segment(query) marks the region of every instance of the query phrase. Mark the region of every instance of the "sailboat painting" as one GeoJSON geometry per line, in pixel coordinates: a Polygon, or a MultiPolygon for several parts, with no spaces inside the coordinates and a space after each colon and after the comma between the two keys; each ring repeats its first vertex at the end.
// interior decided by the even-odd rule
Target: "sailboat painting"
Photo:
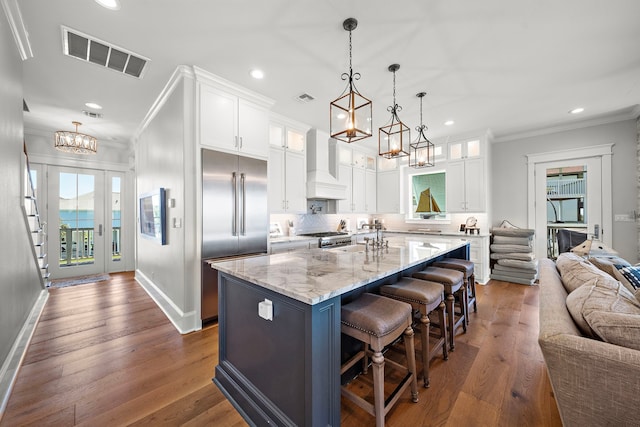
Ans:
{"type": "Polygon", "coordinates": [[[417,208],[415,213],[422,213],[433,214],[432,217],[437,213],[441,212],[437,202],[431,193],[431,189],[428,188],[421,192],[417,208]]]}
{"type": "Polygon", "coordinates": [[[413,205],[415,209],[414,217],[422,219],[432,219],[437,216],[445,213],[445,173],[433,173],[429,174],[414,175],[412,178],[413,194],[413,205]]]}

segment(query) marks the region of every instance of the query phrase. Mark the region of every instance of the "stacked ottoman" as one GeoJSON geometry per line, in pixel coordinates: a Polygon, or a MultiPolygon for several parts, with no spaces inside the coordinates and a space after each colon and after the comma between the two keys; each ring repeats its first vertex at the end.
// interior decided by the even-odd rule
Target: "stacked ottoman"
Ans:
{"type": "Polygon", "coordinates": [[[533,243],[535,232],[533,229],[525,229],[509,227],[496,227],[491,230],[492,236],[492,242],[490,246],[491,253],[490,256],[492,266],[491,279],[499,280],[528,285],[533,285],[538,277],[538,262],[533,251],[533,243]]]}

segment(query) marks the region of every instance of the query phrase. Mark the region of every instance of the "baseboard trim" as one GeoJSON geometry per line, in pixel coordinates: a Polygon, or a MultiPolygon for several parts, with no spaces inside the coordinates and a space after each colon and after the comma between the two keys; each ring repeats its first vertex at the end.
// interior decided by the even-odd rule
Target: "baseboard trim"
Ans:
{"type": "Polygon", "coordinates": [[[0,370],[0,419],[2,419],[7,404],[19,370],[22,363],[32,337],[49,295],[48,290],[42,290],[33,306],[29,315],[14,342],[11,349],[0,370]]]}
{"type": "Polygon", "coordinates": [[[136,268],[135,275],[135,279],[142,287],[164,313],[174,326],[181,334],[185,334],[191,332],[201,329],[201,321],[197,316],[196,311],[184,312],[160,289],[143,273],[136,268]]]}

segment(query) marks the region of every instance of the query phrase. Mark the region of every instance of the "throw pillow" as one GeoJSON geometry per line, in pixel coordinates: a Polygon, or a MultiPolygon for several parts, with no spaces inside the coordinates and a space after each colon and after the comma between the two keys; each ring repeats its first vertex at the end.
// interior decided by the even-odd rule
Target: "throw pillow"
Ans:
{"type": "Polygon", "coordinates": [[[615,269],[614,274],[617,279],[640,301],[640,267],[636,266],[628,266],[615,264],[615,269]]]}
{"type": "Polygon", "coordinates": [[[556,265],[561,275],[563,284],[568,293],[570,293],[584,284],[598,277],[610,278],[610,276],[579,256],[573,253],[567,252],[559,255],[556,261],[556,265]]]}
{"type": "Polygon", "coordinates": [[[617,256],[592,256],[587,260],[598,268],[613,277],[617,279],[615,275],[615,264],[627,266],[632,266],[627,261],[617,256]]]}
{"type": "Polygon", "coordinates": [[[598,240],[585,240],[584,242],[578,245],[571,249],[571,253],[572,252],[582,256],[597,255],[617,255],[618,253],[614,250],[605,245],[605,244],[598,240]]]}
{"type": "Polygon", "coordinates": [[[598,337],[604,341],[613,344],[640,350],[640,304],[619,281],[614,285],[609,281],[598,281],[584,302],[582,310],[582,314],[589,326],[598,337]]]}

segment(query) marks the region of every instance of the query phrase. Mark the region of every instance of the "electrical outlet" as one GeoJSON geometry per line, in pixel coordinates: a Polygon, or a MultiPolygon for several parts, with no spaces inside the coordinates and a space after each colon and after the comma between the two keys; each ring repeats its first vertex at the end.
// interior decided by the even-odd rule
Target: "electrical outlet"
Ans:
{"type": "Polygon", "coordinates": [[[263,300],[265,301],[259,302],[258,307],[258,311],[259,317],[260,317],[266,320],[272,321],[273,319],[273,304],[271,300],[267,299],[263,300]]]}

